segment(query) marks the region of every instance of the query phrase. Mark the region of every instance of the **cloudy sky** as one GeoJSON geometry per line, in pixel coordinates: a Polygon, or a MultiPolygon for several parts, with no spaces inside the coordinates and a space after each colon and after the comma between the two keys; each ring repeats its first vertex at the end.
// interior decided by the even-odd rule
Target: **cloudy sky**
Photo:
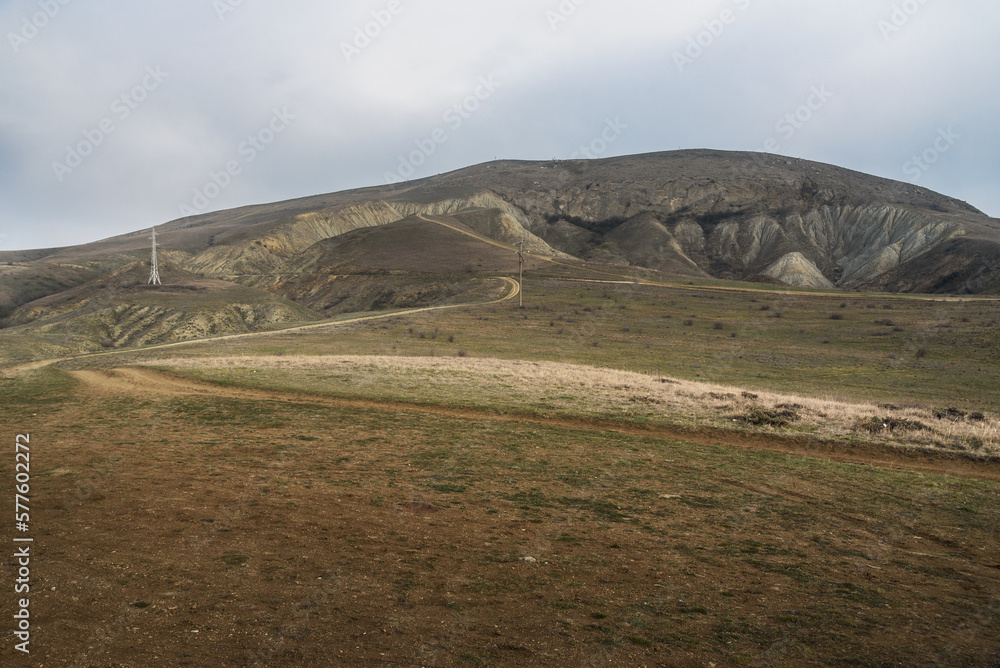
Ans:
{"type": "Polygon", "coordinates": [[[723,0],[694,2],[637,0],[513,0],[485,3],[454,0],[373,0],[334,3],[315,0],[144,0],[0,0],[0,250],[76,244],[146,227],[190,214],[430,175],[497,158],[536,159],[608,156],[685,148],[760,150],[821,161],[933,188],[1000,217],[1000,39],[1000,3],[990,0],[723,0]]]}

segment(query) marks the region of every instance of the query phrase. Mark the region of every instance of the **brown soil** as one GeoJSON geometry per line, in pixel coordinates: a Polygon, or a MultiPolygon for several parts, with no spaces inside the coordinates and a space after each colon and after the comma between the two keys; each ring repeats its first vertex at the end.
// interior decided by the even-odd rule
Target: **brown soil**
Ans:
{"type": "MultiPolygon", "coordinates": [[[[331,406],[363,410],[406,411],[454,418],[537,424],[575,430],[590,430],[684,441],[706,445],[721,445],[824,458],[839,462],[893,469],[900,469],[994,481],[1000,481],[1000,464],[992,459],[983,459],[951,453],[935,453],[924,450],[904,450],[865,444],[846,444],[802,438],[719,430],[652,427],[638,426],[609,421],[517,415],[470,409],[420,405],[407,403],[354,400],[308,395],[308,402],[331,406]]],[[[294,401],[298,395],[245,388],[223,387],[144,368],[121,368],[109,372],[90,370],[72,372],[74,376],[97,389],[108,392],[145,394],[191,394],[226,397],[262,401],[294,401]]]]}
{"type": "MultiPolygon", "coordinates": [[[[951,522],[960,515],[935,495],[988,494],[987,483],[962,479],[872,476],[860,466],[852,479],[868,496],[863,504],[844,505],[855,492],[831,477],[825,462],[791,467],[778,458],[763,465],[749,456],[738,468],[718,461],[718,448],[658,440],[671,435],[615,425],[515,417],[429,407],[386,405],[213,386],[143,369],[74,372],[81,383],[71,402],[41,407],[18,428],[32,433],[34,551],[31,661],[0,647],[3,666],[613,666],[988,665],[1000,658],[1000,541],[989,509],[979,524],[951,522]]],[[[910,462],[948,472],[951,462],[917,461],[884,453],[884,461],[900,468],[910,462]]],[[[712,445],[726,442],[721,435],[686,435],[712,445]]],[[[736,446],[768,446],[764,439],[731,439],[736,446]]],[[[2,618],[11,620],[10,595],[0,601],[2,618]]]]}

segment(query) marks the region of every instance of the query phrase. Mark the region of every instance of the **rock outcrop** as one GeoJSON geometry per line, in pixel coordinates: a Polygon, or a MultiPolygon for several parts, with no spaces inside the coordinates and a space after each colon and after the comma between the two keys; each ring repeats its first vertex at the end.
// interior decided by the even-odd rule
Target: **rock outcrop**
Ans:
{"type": "MultiPolygon", "coordinates": [[[[510,245],[523,243],[530,253],[640,266],[680,275],[740,279],[774,275],[797,281],[848,289],[974,293],[1000,291],[1000,223],[965,203],[916,186],[817,163],[762,154],[709,151],[681,151],[598,160],[535,162],[498,161],[416,181],[214,213],[175,221],[159,228],[162,247],[176,265],[190,272],[262,286],[313,245],[352,231],[392,223],[414,215],[449,215],[481,234],[510,245]]],[[[148,235],[138,232],[80,247],[39,251],[31,255],[32,263],[111,267],[147,256],[148,235]]]]}

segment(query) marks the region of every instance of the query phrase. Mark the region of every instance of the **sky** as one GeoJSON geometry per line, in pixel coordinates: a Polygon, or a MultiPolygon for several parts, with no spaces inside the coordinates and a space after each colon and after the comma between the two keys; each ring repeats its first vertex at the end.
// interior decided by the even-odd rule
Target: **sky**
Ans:
{"type": "Polygon", "coordinates": [[[64,246],[102,239],[194,214],[428,176],[491,160],[594,158],[688,148],[764,151],[829,163],[932,188],[1000,218],[1000,4],[993,0],[657,0],[509,0],[489,3],[452,0],[380,0],[332,3],[315,0],[143,0],[0,0],[0,250],[64,246]]]}

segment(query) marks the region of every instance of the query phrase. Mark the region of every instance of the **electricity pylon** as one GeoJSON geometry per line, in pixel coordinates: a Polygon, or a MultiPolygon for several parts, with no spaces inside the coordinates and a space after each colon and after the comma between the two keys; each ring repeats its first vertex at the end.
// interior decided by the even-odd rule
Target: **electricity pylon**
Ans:
{"type": "Polygon", "coordinates": [[[157,249],[155,226],[152,229],[152,244],[151,267],[151,272],[148,285],[162,285],[161,282],[158,270],[157,249]]]}

